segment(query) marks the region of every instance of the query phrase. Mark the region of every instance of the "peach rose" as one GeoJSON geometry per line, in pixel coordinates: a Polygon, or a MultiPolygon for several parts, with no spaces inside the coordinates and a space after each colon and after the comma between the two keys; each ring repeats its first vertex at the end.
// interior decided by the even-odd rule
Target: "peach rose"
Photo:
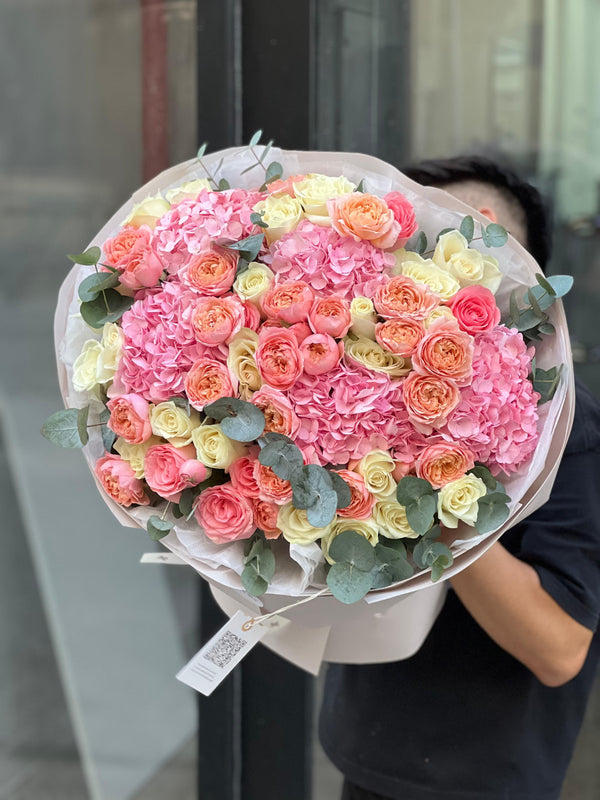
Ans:
{"type": "Polygon", "coordinates": [[[375,325],[375,338],[381,347],[403,357],[410,357],[425,334],[425,327],[422,322],[408,315],[403,315],[375,325]]]}
{"type": "Polygon", "coordinates": [[[252,396],[251,402],[263,411],[265,418],[265,431],[280,433],[294,439],[300,427],[300,421],[294,411],[290,402],[283,393],[275,389],[264,386],[252,396]]]}
{"type": "Polygon", "coordinates": [[[353,193],[333,198],[327,201],[327,208],[332,221],[332,227],[342,236],[349,236],[356,241],[367,240],[377,247],[388,250],[394,246],[400,234],[400,225],[396,220],[393,213],[384,200],[368,193],[353,192],[353,193]]]}
{"type": "Polygon", "coordinates": [[[303,369],[303,359],[295,335],[286,329],[274,328],[262,328],[259,337],[259,345],[255,354],[255,360],[261,377],[264,383],[276,389],[284,391],[290,388],[302,373],[303,369]]]}
{"type": "Polygon", "coordinates": [[[395,481],[399,482],[402,478],[414,471],[414,462],[404,462],[399,460],[395,462],[395,467],[393,471],[392,475],[395,481]]]}
{"type": "Polygon", "coordinates": [[[431,445],[423,450],[416,461],[416,475],[428,481],[434,489],[438,489],[460,478],[469,470],[473,468],[475,462],[473,453],[459,444],[446,442],[431,445]]]}
{"type": "Polygon", "coordinates": [[[196,338],[199,342],[211,346],[227,343],[240,331],[245,322],[245,307],[237,296],[232,295],[225,297],[203,297],[196,301],[192,309],[191,322],[196,338]]]}
{"type": "Polygon", "coordinates": [[[150,245],[152,236],[152,231],[150,227],[144,225],[138,228],[131,226],[127,226],[121,229],[117,235],[107,240],[103,245],[104,257],[104,261],[111,266],[120,269],[124,268],[130,254],[136,245],[141,245],[145,247],[150,245]]]}
{"type": "Polygon", "coordinates": [[[173,502],[178,502],[182,491],[203,481],[207,476],[207,468],[197,460],[195,447],[193,445],[177,448],[170,444],[160,444],[150,447],[146,453],[144,461],[144,477],[150,488],[162,497],[173,502]]]}
{"type": "Polygon", "coordinates": [[[263,296],[261,300],[262,311],[267,317],[292,324],[307,320],[309,312],[314,300],[314,294],[312,289],[305,281],[287,281],[271,286],[263,296]]]}
{"type": "Polygon", "coordinates": [[[194,513],[196,519],[210,540],[218,544],[225,544],[235,541],[248,538],[254,533],[255,525],[251,501],[237,492],[230,482],[205,489],[200,495],[194,513]]]}
{"type": "Polygon", "coordinates": [[[292,500],[293,491],[289,481],[280,479],[271,468],[263,465],[257,459],[254,465],[254,476],[259,488],[259,498],[266,502],[274,503],[279,506],[284,505],[292,500]]]}
{"type": "Polygon", "coordinates": [[[258,499],[251,500],[255,525],[264,532],[266,539],[277,539],[281,534],[281,529],[277,527],[277,521],[280,508],[278,505],[258,499]]]}
{"type": "Polygon", "coordinates": [[[501,314],[496,304],[495,298],[492,292],[483,286],[475,285],[465,287],[455,294],[449,306],[461,329],[472,335],[489,330],[500,322],[501,314]]]}
{"type": "Polygon", "coordinates": [[[149,404],[145,399],[135,394],[127,394],[112,398],[106,405],[111,414],[107,425],[115,434],[130,444],[139,444],[149,439],[152,434],[152,429],[149,417],[149,404]]]}
{"type": "Polygon", "coordinates": [[[400,231],[394,247],[403,247],[411,236],[417,231],[418,225],[416,220],[414,206],[401,192],[393,191],[385,195],[383,199],[392,212],[400,227],[400,231]]]}
{"type": "Polygon", "coordinates": [[[244,312],[244,319],[243,326],[257,332],[261,323],[261,319],[260,312],[256,306],[251,301],[242,301],[244,312]]]}
{"type": "Polygon", "coordinates": [[[312,334],[313,332],[307,322],[300,322],[292,325],[287,329],[294,335],[299,345],[303,342],[302,341],[312,334]]]}
{"type": "Polygon", "coordinates": [[[344,342],[338,342],[333,338],[326,334],[315,334],[304,339],[300,347],[300,351],[303,357],[304,363],[304,371],[310,375],[320,375],[330,371],[339,363],[344,353],[344,342]]]}
{"type": "Polygon", "coordinates": [[[454,321],[441,319],[430,326],[425,337],[420,341],[412,357],[413,369],[418,373],[424,375],[431,375],[452,380],[459,386],[464,386],[470,384],[472,377],[472,364],[474,344],[473,339],[470,335],[459,329],[454,321]]]}
{"type": "Polygon", "coordinates": [[[229,291],[234,283],[239,256],[237,252],[214,245],[212,249],[204,251],[193,257],[187,265],[179,273],[181,281],[191,288],[209,295],[217,296],[222,295],[229,291]]]}
{"type": "Polygon", "coordinates": [[[257,461],[256,455],[248,455],[239,458],[231,464],[228,471],[233,487],[239,492],[246,497],[253,498],[258,498],[260,491],[255,475],[255,464],[257,461]]]}
{"type": "Polygon", "coordinates": [[[401,275],[392,277],[388,282],[377,286],[373,302],[378,313],[385,318],[394,318],[407,315],[419,320],[425,320],[440,301],[426,286],[416,283],[409,277],[401,275]]]}
{"type": "Polygon", "coordinates": [[[286,179],[278,179],[267,184],[266,191],[270,194],[281,194],[285,193],[293,197],[295,196],[294,189],[294,183],[305,180],[306,175],[297,175],[291,176],[286,179]]]}
{"type": "Polygon", "coordinates": [[[409,418],[417,430],[424,433],[430,433],[432,429],[437,429],[444,425],[447,417],[458,404],[461,398],[460,391],[454,381],[428,375],[421,375],[416,372],[411,372],[402,384],[402,394],[409,418]]]}
{"type": "Polygon", "coordinates": [[[143,482],[136,478],[133,468],[118,455],[107,454],[96,462],[94,471],[103,488],[110,497],[121,505],[128,507],[134,504],[141,505],[148,505],[150,501],[148,496],[145,492],[143,482]]]}
{"type": "Polygon", "coordinates": [[[185,378],[184,383],[185,391],[192,406],[200,411],[207,405],[222,397],[231,397],[236,395],[237,389],[237,380],[231,371],[218,361],[208,358],[201,358],[194,363],[185,378]]]}
{"type": "Polygon", "coordinates": [[[367,490],[364,479],[360,474],[347,469],[335,470],[348,485],[351,491],[351,502],[346,508],[338,509],[338,516],[347,518],[365,520],[370,518],[377,498],[367,490]]]}
{"type": "Polygon", "coordinates": [[[314,302],[309,313],[309,323],[313,332],[317,334],[327,334],[335,338],[343,338],[348,332],[352,321],[349,302],[341,297],[333,296],[323,298],[317,298],[314,302]]]}
{"type": "Polygon", "coordinates": [[[159,258],[150,245],[139,240],[134,246],[130,252],[123,260],[122,271],[119,277],[120,284],[132,291],[156,286],[163,271],[163,265],[159,258]]]}

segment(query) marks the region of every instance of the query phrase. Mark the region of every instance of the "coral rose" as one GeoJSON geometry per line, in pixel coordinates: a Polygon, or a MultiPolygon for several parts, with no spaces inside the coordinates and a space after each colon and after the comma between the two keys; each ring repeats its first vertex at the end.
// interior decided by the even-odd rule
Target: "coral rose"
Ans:
{"type": "Polygon", "coordinates": [[[278,505],[258,499],[252,499],[252,506],[255,526],[262,530],[266,539],[276,539],[281,535],[282,531],[277,525],[277,521],[280,508],[278,505]]]}
{"type": "Polygon", "coordinates": [[[224,365],[217,361],[209,358],[201,358],[195,362],[185,377],[184,385],[186,394],[192,406],[201,411],[207,405],[222,397],[228,397],[235,396],[237,388],[237,380],[230,370],[224,365]]]}
{"type": "Polygon", "coordinates": [[[149,439],[152,434],[152,429],[149,417],[149,405],[147,401],[135,394],[127,394],[112,398],[107,404],[107,408],[111,412],[108,426],[115,434],[131,444],[139,444],[149,439]]]}
{"type": "Polygon", "coordinates": [[[118,269],[123,269],[127,262],[129,256],[136,245],[149,246],[151,242],[152,234],[151,227],[144,225],[138,228],[131,226],[127,226],[121,229],[117,235],[107,240],[103,245],[104,257],[104,261],[108,264],[118,269]]]}
{"type": "Polygon", "coordinates": [[[351,501],[349,505],[342,509],[338,509],[338,516],[364,520],[370,518],[376,501],[376,497],[368,491],[363,477],[359,474],[350,470],[345,469],[337,470],[336,471],[349,487],[351,492],[351,501]]]}
{"type": "Polygon", "coordinates": [[[349,302],[343,298],[334,296],[323,298],[317,298],[314,302],[309,313],[309,324],[313,332],[319,334],[327,334],[335,338],[343,338],[348,332],[352,321],[349,302]]]}
{"type": "Polygon", "coordinates": [[[261,306],[264,314],[271,319],[279,320],[291,324],[306,321],[314,299],[313,289],[304,281],[286,281],[271,286],[262,297],[261,306]]]}
{"type": "Polygon", "coordinates": [[[396,221],[400,227],[397,240],[395,244],[396,247],[403,247],[411,236],[418,230],[418,224],[416,220],[414,206],[401,192],[393,191],[386,194],[383,198],[388,207],[392,212],[396,221]]]}
{"type": "Polygon", "coordinates": [[[217,296],[222,295],[229,291],[234,283],[239,256],[237,252],[229,249],[214,246],[210,249],[206,250],[191,258],[189,262],[179,273],[182,283],[193,289],[209,295],[217,296]]]}
{"type": "Polygon", "coordinates": [[[451,310],[461,329],[472,335],[489,330],[499,324],[501,315],[492,292],[483,286],[474,285],[465,287],[456,293],[450,305],[451,310]]]}
{"type": "Polygon", "coordinates": [[[196,451],[193,445],[177,448],[169,444],[160,444],[150,447],[146,453],[144,461],[144,471],[145,479],[151,489],[164,498],[174,502],[178,502],[182,491],[190,486],[194,486],[207,478],[207,468],[196,459],[196,451]]]}
{"type": "Polygon", "coordinates": [[[234,336],[240,331],[245,322],[245,306],[238,297],[234,295],[225,297],[203,297],[196,301],[192,310],[191,321],[195,336],[198,341],[209,346],[214,346],[224,343],[229,343],[234,336]]]}
{"type": "Polygon", "coordinates": [[[264,382],[273,388],[284,391],[291,388],[303,371],[303,358],[298,345],[296,337],[288,330],[276,328],[263,328],[259,335],[259,345],[256,351],[255,358],[260,375],[264,382]]]}
{"type": "Polygon", "coordinates": [[[210,540],[218,544],[225,544],[235,541],[248,538],[254,533],[255,527],[253,512],[250,500],[237,492],[230,482],[207,488],[200,495],[195,509],[194,516],[210,540]]]}
{"type": "Polygon", "coordinates": [[[422,322],[408,315],[403,315],[375,325],[375,338],[381,347],[403,357],[410,357],[425,334],[425,328],[422,322]]]}
{"type": "Polygon", "coordinates": [[[423,375],[427,374],[452,380],[459,386],[464,386],[470,384],[472,377],[472,367],[474,344],[473,338],[465,332],[458,329],[454,321],[446,320],[440,320],[431,325],[426,335],[419,343],[412,357],[412,363],[415,371],[423,375]]]}
{"type": "Polygon", "coordinates": [[[260,490],[255,475],[255,464],[257,461],[256,455],[253,456],[249,454],[238,459],[231,464],[228,471],[233,487],[239,492],[246,497],[254,499],[259,497],[260,490]]]}
{"type": "Polygon", "coordinates": [[[276,475],[271,468],[261,464],[257,459],[254,465],[254,476],[259,488],[259,498],[264,501],[274,503],[279,506],[284,505],[292,500],[293,491],[289,481],[283,480],[276,475]]]}
{"type": "Polygon", "coordinates": [[[163,264],[149,243],[138,240],[128,255],[122,259],[121,273],[118,281],[125,287],[133,291],[156,286],[163,271],[163,264]]]}
{"type": "Polygon", "coordinates": [[[143,482],[136,478],[133,468],[119,456],[111,454],[107,454],[96,462],[94,471],[103,488],[110,497],[121,505],[128,507],[134,504],[141,505],[148,505],[150,501],[144,490],[143,482]]]}
{"type": "Polygon", "coordinates": [[[383,318],[394,318],[403,315],[408,315],[419,320],[426,319],[440,301],[425,285],[417,284],[409,277],[400,275],[394,277],[377,287],[374,298],[374,304],[377,311],[383,318]]]}
{"type": "Polygon", "coordinates": [[[463,476],[468,470],[472,469],[475,463],[474,456],[472,452],[459,444],[447,442],[441,442],[425,448],[416,460],[416,472],[417,476],[428,481],[434,489],[438,489],[463,476]]]}
{"type": "Polygon", "coordinates": [[[375,246],[382,249],[389,249],[394,246],[400,234],[400,225],[396,220],[393,213],[384,200],[368,193],[355,192],[328,200],[327,206],[333,229],[341,235],[350,237],[356,241],[366,240],[375,246]]]}
{"type": "Polygon", "coordinates": [[[421,375],[416,372],[411,372],[402,384],[402,394],[409,418],[416,429],[423,433],[430,433],[432,429],[437,429],[444,425],[448,416],[458,404],[461,398],[460,391],[454,381],[428,375],[421,375]]]}
{"type": "Polygon", "coordinates": [[[305,338],[300,345],[300,351],[303,357],[305,373],[311,375],[321,375],[333,369],[340,361],[344,352],[344,346],[343,342],[338,342],[330,336],[326,334],[315,334],[305,338]]]}
{"type": "Polygon", "coordinates": [[[265,386],[252,396],[251,402],[263,411],[265,418],[265,431],[279,433],[294,439],[300,427],[300,421],[287,397],[281,391],[265,386]]]}

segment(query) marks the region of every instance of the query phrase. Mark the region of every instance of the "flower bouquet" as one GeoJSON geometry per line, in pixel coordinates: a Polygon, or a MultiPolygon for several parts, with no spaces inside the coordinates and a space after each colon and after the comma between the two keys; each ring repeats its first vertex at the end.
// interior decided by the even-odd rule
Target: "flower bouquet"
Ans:
{"type": "Polygon", "coordinates": [[[422,188],[382,161],[362,155],[276,151],[254,137],[249,146],[197,157],[156,177],[110,220],[84,253],[69,257],[76,263],[60,290],[55,329],[60,386],[67,408],[48,419],[42,433],[61,446],[82,447],[104,499],[123,525],[142,527],[210,581],[227,612],[241,606],[269,612],[302,600],[286,614],[297,623],[288,639],[326,628],[321,655],[331,660],[376,661],[408,656],[421,645],[443,601],[441,579],[465,567],[511,525],[546,501],[572,422],[573,388],[566,323],[559,299],[571,286],[567,276],[544,278],[529,255],[506,232],[440,191],[422,188]],[[392,623],[407,633],[389,642],[392,623]]]}

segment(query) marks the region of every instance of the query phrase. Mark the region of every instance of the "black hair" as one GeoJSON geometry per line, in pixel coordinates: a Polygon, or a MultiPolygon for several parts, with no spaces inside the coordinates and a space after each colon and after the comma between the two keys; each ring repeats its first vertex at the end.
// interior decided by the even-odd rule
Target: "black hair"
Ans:
{"type": "Polygon", "coordinates": [[[426,160],[401,169],[409,178],[423,185],[443,188],[445,185],[470,180],[474,180],[492,185],[502,192],[508,199],[516,200],[525,215],[527,234],[527,248],[539,265],[544,271],[551,254],[552,243],[550,210],[539,191],[528,182],[524,180],[512,169],[483,156],[459,156],[455,158],[426,160]]]}

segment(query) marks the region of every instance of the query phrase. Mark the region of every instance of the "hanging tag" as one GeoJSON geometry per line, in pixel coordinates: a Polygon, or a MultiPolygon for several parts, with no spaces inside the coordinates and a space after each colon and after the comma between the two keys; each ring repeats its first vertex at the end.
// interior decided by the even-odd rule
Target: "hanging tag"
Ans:
{"type": "Polygon", "coordinates": [[[176,678],[206,696],[210,695],[214,690],[235,667],[266,634],[282,627],[289,621],[281,617],[271,617],[263,623],[252,623],[252,617],[239,610],[201,649],[177,674],[176,678]]]}
{"type": "Polygon", "coordinates": [[[140,560],[140,563],[145,564],[161,564],[184,565],[187,563],[173,553],[169,552],[151,552],[143,554],[140,560]]]}

